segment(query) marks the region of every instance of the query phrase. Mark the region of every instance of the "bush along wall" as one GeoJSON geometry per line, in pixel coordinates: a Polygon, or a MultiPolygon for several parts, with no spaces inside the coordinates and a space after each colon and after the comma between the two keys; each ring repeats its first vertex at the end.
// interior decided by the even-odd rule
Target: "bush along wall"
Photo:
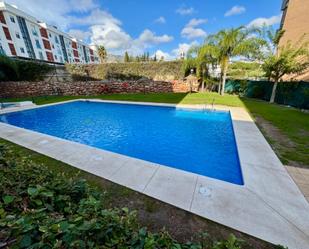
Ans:
{"type": "Polygon", "coordinates": [[[160,81],[165,81],[180,80],[184,78],[184,74],[182,68],[182,61],[168,61],[166,62],[140,62],[118,63],[107,63],[95,65],[85,65],[67,64],[66,67],[67,71],[71,73],[74,79],[82,80],[86,78],[94,79],[99,80],[108,80],[112,79],[123,80],[137,80],[143,78],[160,81]]]}
{"type": "MultiPolygon", "coordinates": [[[[275,103],[286,105],[304,109],[309,109],[309,82],[300,81],[302,82],[280,82],[277,88],[275,103]]],[[[226,93],[239,94],[246,97],[252,98],[256,98],[264,100],[269,101],[273,85],[273,82],[265,81],[257,81],[235,80],[228,80],[225,89],[226,93]]]]}
{"type": "Polygon", "coordinates": [[[0,56],[0,81],[35,81],[42,80],[46,74],[52,70],[52,66],[49,65],[45,63],[36,62],[32,61],[26,61],[17,59],[13,59],[5,56],[0,56]]]}

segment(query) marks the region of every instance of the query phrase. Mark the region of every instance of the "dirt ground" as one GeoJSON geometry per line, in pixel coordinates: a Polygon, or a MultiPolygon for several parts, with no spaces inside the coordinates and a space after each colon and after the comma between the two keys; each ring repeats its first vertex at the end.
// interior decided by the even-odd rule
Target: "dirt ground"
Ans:
{"type": "Polygon", "coordinates": [[[298,167],[308,168],[309,167],[298,162],[292,160],[288,160],[288,163],[287,161],[282,154],[284,153],[282,152],[292,149],[293,151],[296,147],[296,146],[288,137],[281,133],[279,129],[274,126],[269,122],[262,118],[263,117],[256,116],[255,119],[257,125],[264,135],[277,155],[281,160],[283,164],[291,166],[298,167]]]}

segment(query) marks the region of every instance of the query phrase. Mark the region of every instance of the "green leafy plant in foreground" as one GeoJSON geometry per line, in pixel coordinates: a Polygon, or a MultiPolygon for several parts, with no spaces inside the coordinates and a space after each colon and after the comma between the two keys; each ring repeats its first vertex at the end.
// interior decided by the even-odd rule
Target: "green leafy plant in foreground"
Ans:
{"type": "Polygon", "coordinates": [[[104,209],[104,194],[89,186],[86,181],[77,177],[71,178],[63,174],[57,174],[49,170],[46,166],[37,164],[26,157],[17,157],[9,146],[0,145],[0,248],[135,248],[171,248],[176,249],[180,248],[200,249],[204,248],[225,249],[239,249],[241,242],[231,235],[226,241],[217,242],[210,246],[206,242],[194,243],[177,243],[165,230],[158,233],[152,233],[138,225],[135,211],[131,212],[127,208],[119,209],[104,209]]]}

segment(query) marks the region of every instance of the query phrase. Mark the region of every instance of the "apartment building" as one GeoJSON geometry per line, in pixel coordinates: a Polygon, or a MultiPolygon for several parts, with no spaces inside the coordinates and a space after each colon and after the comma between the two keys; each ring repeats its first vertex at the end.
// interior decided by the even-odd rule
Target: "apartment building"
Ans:
{"type": "Polygon", "coordinates": [[[83,64],[98,63],[99,59],[96,51],[95,46],[90,47],[90,46],[63,32],[56,27],[40,21],[15,7],[4,2],[0,2],[0,54],[4,54],[11,57],[16,57],[41,60],[56,63],[81,63],[83,64]]]}
{"type": "MultiPolygon", "coordinates": [[[[282,5],[282,17],[281,24],[280,28],[286,31],[281,39],[279,46],[285,45],[289,41],[293,43],[297,42],[302,37],[305,35],[305,40],[309,40],[309,0],[283,0],[282,5]]],[[[309,71],[301,75],[293,76],[292,79],[309,81],[309,71]]]]}

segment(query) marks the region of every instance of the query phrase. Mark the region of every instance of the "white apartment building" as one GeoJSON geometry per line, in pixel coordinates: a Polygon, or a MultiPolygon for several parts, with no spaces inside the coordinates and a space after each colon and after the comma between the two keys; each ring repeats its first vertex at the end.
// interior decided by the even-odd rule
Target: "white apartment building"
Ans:
{"type": "Polygon", "coordinates": [[[0,54],[4,54],[8,56],[42,60],[50,62],[63,63],[81,63],[83,64],[98,63],[99,61],[95,47],[91,47],[81,41],[76,39],[61,31],[56,27],[39,21],[35,18],[29,15],[15,7],[4,2],[0,2],[0,54]]]}

